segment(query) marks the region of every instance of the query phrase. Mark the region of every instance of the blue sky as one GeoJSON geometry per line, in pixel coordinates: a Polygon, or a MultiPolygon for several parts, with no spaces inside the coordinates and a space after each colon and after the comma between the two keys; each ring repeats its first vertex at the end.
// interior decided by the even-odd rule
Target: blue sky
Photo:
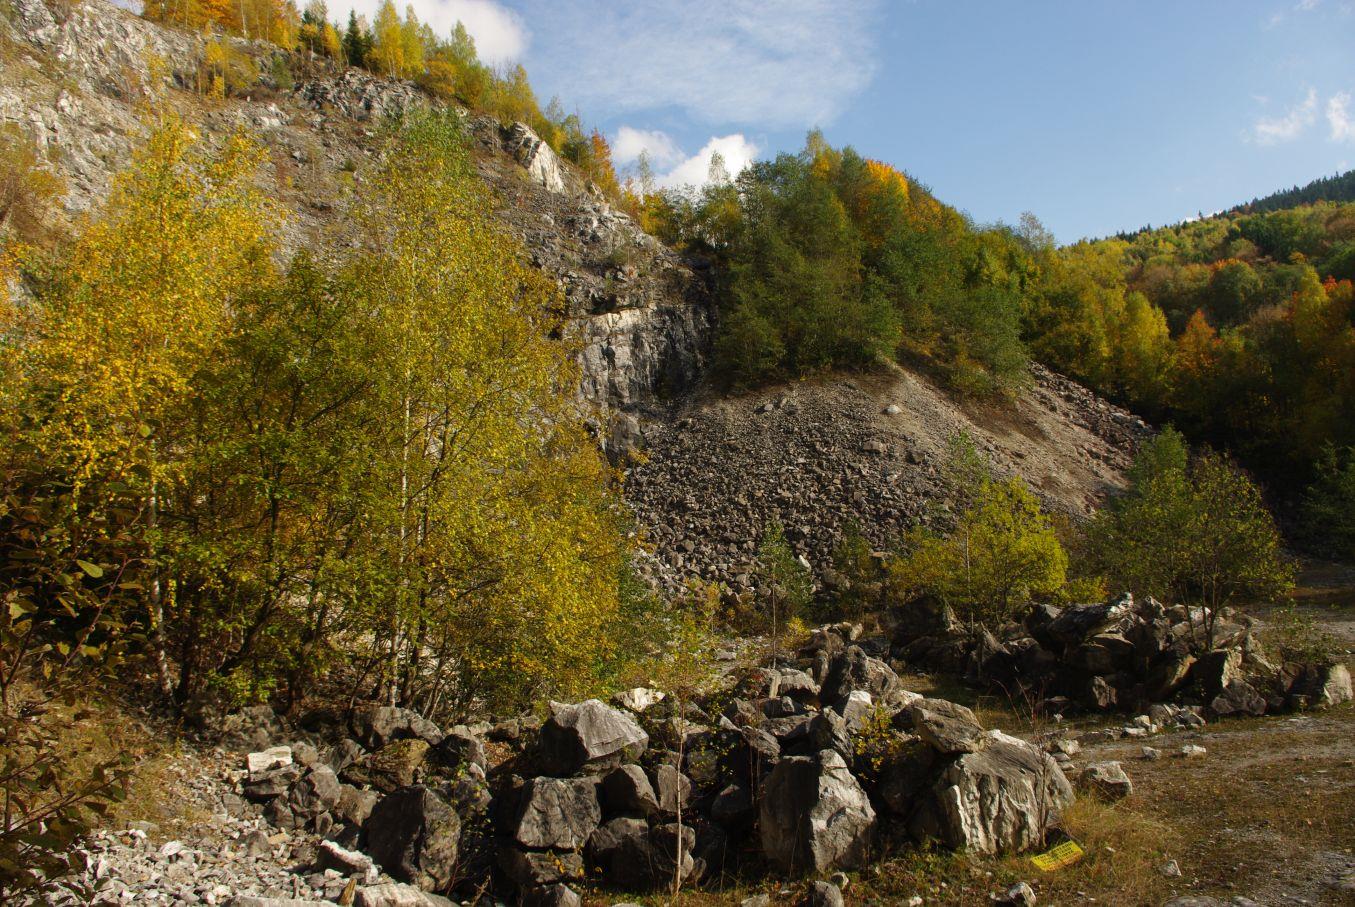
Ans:
{"type": "Polygon", "coordinates": [[[717,147],[732,164],[800,147],[807,129],[821,127],[831,142],[899,166],[981,222],[1012,221],[1030,209],[1063,241],[1178,220],[1355,166],[1355,0],[777,0],[414,0],[417,12],[436,26],[464,19],[489,60],[525,62],[543,104],[554,95],[608,135],[622,164],[645,147],[667,183],[702,179],[710,150],[717,147]]]}

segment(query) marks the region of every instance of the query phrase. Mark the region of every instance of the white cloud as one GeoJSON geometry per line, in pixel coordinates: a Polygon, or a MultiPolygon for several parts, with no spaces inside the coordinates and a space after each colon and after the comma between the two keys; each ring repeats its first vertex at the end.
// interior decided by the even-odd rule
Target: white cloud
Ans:
{"type": "Polygon", "coordinates": [[[618,130],[611,144],[612,156],[615,163],[620,166],[630,164],[638,160],[642,152],[647,152],[651,166],[661,169],[671,168],[684,158],[683,152],[672,137],[664,132],[656,130],[642,130],[623,125],[618,130]]]}
{"type": "Polygon", "coordinates": [[[1299,0],[1295,7],[1295,11],[1306,12],[1316,9],[1320,4],[1322,0],[1299,0]]]}
{"type": "Polygon", "coordinates": [[[1327,102],[1326,115],[1330,129],[1330,138],[1334,141],[1355,141],[1355,120],[1352,116],[1350,106],[1352,98],[1349,92],[1339,92],[1331,97],[1327,102]]]}
{"type": "Polygon", "coordinates": [[[1283,116],[1272,118],[1260,117],[1255,123],[1251,135],[1258,144],[1271,145],[1294,140],[1316,121],[1317,111],[1317,91],[1310,88],[1304,100],[1299,104],[1289,109],[1283,116]]]}
{"type": "Polygon", "coordinates": [[[705,123],[745,123],[796,129],[828,123],[871,79],[875,70],[877,14],[883,0],[723,0],[719,3],[676,3],[671,0],[629,0],[625,3],[605,3],[600,0],[525,0],[527,18],[537,33],[551,37],[533,49],[532,72],[545,75],[553,91],[587,108],[615,114],[674,107],[705,123]]]}
{"type": "MultiPolygon", "coordinates": [[[[521,17],[493,0],[396,0],[397,9],[403,17],[406,6],[412,6],[420,21],[429,24],[435,33],[442,37],[448,36],[458,21],[462,22],[475,40],[479,58],[492,66],[519,61],[527,49],[529,37],[528,31],[521,17]]],[[[382,0],[337,0],[329,5],[330,14],[342,27],[352,10],[372,21],[382,0]]]]}
{"type": "Polygon", "coordinates": [[[730,177],[735,177],[755,160],[759,149],[742,134],[736,133],[720,137],[712,137],[698,153],[687,158],[666,173],[657,177],[656,182],[660,188],[679,188],[685,186],[704,186],[708,181],[712,156],[717,152],[722,156],[725,168],[730,177]]]}

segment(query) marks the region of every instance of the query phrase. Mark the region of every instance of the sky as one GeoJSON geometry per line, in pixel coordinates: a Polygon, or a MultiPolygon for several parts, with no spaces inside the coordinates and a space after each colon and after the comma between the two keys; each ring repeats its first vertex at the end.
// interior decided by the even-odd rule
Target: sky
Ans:
{"type": "MultiPolygon", "coordinates": [[[[980,223],[1013,222],[1031,210],[1063,242],[1207,214],[1270,192],[1355,167],[1355,0],[684,0],[413,0],[416,13],[444,34],[460,18],[476,38],[482,58],[497,65],[524,63],[543,105],[553,96],[607,136],[623,170],[646,150],[662,185],[704,181],[711,152],[718,149],[732,172],[752,160],[799,149],[809,128],[821,128],[830,142],[900,167],[980,223]]],[[[370,14],[377,0],[330,1],[331,14],[345,18],[350,5],[370,14]]]]}

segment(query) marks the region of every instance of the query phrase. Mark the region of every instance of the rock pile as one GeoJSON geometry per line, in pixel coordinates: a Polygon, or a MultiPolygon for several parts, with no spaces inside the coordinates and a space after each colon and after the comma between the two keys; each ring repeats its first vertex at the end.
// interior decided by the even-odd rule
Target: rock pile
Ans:
{"type": "Polygon", "coordinates": [[[1273,712],[1333,705],[1353,698],[1349,671],[1337,662],[1275,665],[1266,656],[1249,619],[1221,611],[1216,619],[1202,608],[1165,607],[1149,597],[1136,603],[1130,595],[1100,603],[1065,607],[1035,606],[1020,625],[1010,626],[1000,638],[984,630],[974,635],[962,631],[939,605],[925,601],[915,603],[897,618],[893,650],[900,659],[928,668],[964,673],[1042,703],[1042,710],[1049,714],[1107,711],[1147,712],[1153,704],[1174,701],[1194,706],[1193,719],[1273,712]]]}
{"type": "MultiPolygon", "coordinates": [[[[664,890],[676,882],[695,885],[737,866],[789,875],[863,866],[886,833],[984,852],[1036,847],[1074,792],[1055,759],[1037,746],[980,725],[968,708],[907,692],[891,668],[856,644],[859,627],[822,627],[795,659],[731,676],[722,692],[682,703],[651,690],[629,690],[610,705],[597,700],[552,704],[549,719],[442,730],[410,711],[380,706],[363,707],[347,719],[326,710],[301,716],[299,726],[329,732],[322,738],[256,749],[233,779],[243,809],[263,816],[280,832],[315,841],[302,870],[328,899],[347,894],[353,903],[394,904],[414,891],[461,894],[490,890],[531,904],[576,905],[581,882],[631,891],[664,890]]],[[[242,739],[258,740],[257,728],[273,728],[263,715],[231,726],[242,739]]]]}
{"type": "Polygon", "coordinates": [[[779,518],[795,551],[829,587],[833,550],[849,523],[857,525],[876,549],[889,549],[909,527],[932,524],[944,529],[954,516],[945,470],[954,436],[967,433],[1000,475],[1021,475],[1051,509],[1081,517],[1122,481],[1122,473],[1148,428],[1142,421],[1062,377],[1035,366],[1029,391],[999,417],[989,410],[971,412],[927,376],[900,368],[878,374],[811,380],[737,396],[689,400],[666,419],[638,424],[635,434],[646,455],[626,473],[626,494],[658,555],[657,579],[675,587],[688,575],[723,584],[737,594],[754,585],[756,547],[768,520],[779,518]]]}

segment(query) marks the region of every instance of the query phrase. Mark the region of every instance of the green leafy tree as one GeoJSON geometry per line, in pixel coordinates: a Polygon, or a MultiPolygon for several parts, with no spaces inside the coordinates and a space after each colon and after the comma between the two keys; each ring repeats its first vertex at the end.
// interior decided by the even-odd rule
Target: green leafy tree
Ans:
{"type": "Polygon", "coordinates": [[[371,33],[363,21],[359,19],[356,11],[351,11],[343,38],[342,47],[344,56],[349,66],[364,67],[368,65],[368,57],[372,49],[373,39],[371,33]]]}
{"type": "Polygon", "coordinates": [[[842,613],[849,619],[860,619],[872,606],[879,605],[882,574],[881,566],[869,541],[863,533],[859,524],[854,521],[849,521],[833,550],[833,566],[847,583],[847,588],[839,594],[837,604],[842,613]]]}
{"type": "Polygon", "coordinates": [[[1115,586],[1176,603],[1203,607],[1199,627],[1205,647],[1214,646],[1216,625],[1224,608],[1242,601],[1281,601],[1293,587],[1293,570],[1282,554],[1279,534],[1256,486],[1232,462],[1210,451],[1189,459],[1181,435],[1168,429],[1143,448],[1131,472],[1129,492],[1107,504],[1089,528],[1090,552],[1115,586]]]}
{"type": "Polygon", "coordinates": [[[1305,493],[1302,510],[1304,523],[1303,534],[1315,550],[1344,561],[1355,561],[1355,449],[1347,448],[1339,453],[1334,447],[1327,446],[1317,464],[1317,477],[1305,493]]]}
{"type": "Polygon", "coordinates": [[[995,628],[1010,619],[1034,600],[1052,597],[1066,585],[1068,559],[1051,521],[1021,478],[997,479],[971,439],[961,434],[952,440],[947,472],[959,513],[953,531],[943,535],[927,529],[915,529],[905,537],[905,551],[888,563],[890,586],[905,599],[926,595],[934,596],[970,626],[995,628]]]}

